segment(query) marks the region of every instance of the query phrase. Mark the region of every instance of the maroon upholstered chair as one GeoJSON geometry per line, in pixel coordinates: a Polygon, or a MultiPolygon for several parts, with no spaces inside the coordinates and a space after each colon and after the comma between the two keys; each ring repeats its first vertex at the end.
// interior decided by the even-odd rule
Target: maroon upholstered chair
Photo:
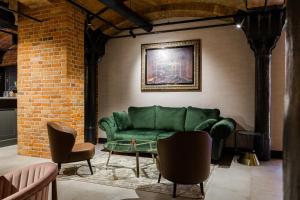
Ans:
{"type": "Polygon", "coordinates": [[[95,145],[90,143],[75,144],[76,137],[77,135],[76,131],[72,128],[61,122],[48,122],[47,124],[49,140],[52,161],[58,164],[58,170],[60,170],[62,163],[66,163],[82,161],[86,160],[90,169],[92,175],[93,173],[92,167],[89,159],[92,159],[95,153],[95,145]]]}
{"type": "Polygon", "coordinates": [[[48,196],[49,186],[52,181],[52,200],[57,200],[56,176],[58,172],[57,165],[49,162],[50,163],[45,163],[37,164],[25,167],[6,174],[0,177],[0,199],[3,200],[48,200],[48,196]]]}
{"type": "Polygon", "coordinates": [[[212,141],[210,135],[206,132],[200,131],[195,132],[179,132],[170,137],[163,139],[158,140],[157,147],[158,153],[157,162],[157,166],[160,173],[159,176],[158,182],[160,182],[161,176],[170,181],[174,183],[173,193],[173,197],[176,198],[176,188],[177,184],[200,184],[201,193],[204,194],[203,182],[208,178],[210,173],[211,155],[211,151],[212,141]]]}

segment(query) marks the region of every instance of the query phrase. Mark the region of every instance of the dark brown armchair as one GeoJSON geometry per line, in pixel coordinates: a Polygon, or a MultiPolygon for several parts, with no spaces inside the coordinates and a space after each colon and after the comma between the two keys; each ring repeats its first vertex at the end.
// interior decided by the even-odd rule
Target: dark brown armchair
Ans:
{"type": "Polygon", "coordinates": [[[95,147],[93,144],[89,143],[75,144],[77,134],[75,130],[67,126],[61,122],[48,122],[47,124],[49,140],[51,155],[53,162],[58,163],[58,171],[60,171],[61,165],[63,163],[67,163],[80,161],[87,160],[91,173],[92,175],[93,173],[92,167],[89,159],[92,159],[95,153],[95,147]]]}
{"type": "Polygon", "coordinates": [[[157,148],[158,152],[157,163],[158,169],[160,172],[158,182],[160,182],[161,176],[170,181],[174,183],[173,193],[173,197],[176,198],[176,188],[177,184],[200,184],[201,193],[204,194],[203,182],[208,178],[210,173],[211,153],[211,138],[207,132],[198,131],[200,132],[179,132],[168,138],[164,139],[158,140],[157,148]]]}

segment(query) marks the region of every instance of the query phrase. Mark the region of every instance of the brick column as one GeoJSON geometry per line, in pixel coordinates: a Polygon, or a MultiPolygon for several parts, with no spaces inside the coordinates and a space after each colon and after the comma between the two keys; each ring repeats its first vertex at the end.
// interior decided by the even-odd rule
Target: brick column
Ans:
{"type": "Polygon", "coordinates": [[[84,31],[84,14],[67,2],[62,0],[57,0],[49,6],[32,10],[28,9],[26,13],[44,21],[40,23],[21,17],[19,18],[18,27],[18,96],[18,154],[25,155],[40,157],[50,157],[49,147],[46,123],[49,121],[62,121],[66,123],[77,130],[77,142],[83,142],[84,138],[84,31]]]}

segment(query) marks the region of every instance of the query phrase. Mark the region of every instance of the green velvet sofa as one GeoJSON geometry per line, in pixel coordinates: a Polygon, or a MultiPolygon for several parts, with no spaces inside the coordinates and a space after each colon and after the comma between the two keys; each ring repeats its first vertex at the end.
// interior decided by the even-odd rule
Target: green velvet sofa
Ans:
{"type": "Polygon", "coordinates": [[[200,130],[209,132],[213,139],[212,150],[212,160],[219,160],[224,144],[225,139],[234,131],[236,124],[234,120],[230,118],[224,118],[220,117],[220,111],[217,109],[205,109],[193,107],[172,107],[151,106],[147,107],[129,107],[127,112],[113,112],[112,116],[103,118],[99,120],[99,127],[106,132],[108,141],[117,140],[135,139],[156,140],[168,137],[177,132],[192,131],[196,131],[200,130]]]}

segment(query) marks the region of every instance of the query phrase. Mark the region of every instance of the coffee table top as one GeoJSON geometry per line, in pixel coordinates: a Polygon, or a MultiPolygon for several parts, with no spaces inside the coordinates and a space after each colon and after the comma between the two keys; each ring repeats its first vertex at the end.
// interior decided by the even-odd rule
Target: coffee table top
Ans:
{"type": "Polygon", "coordinates": [[[157,152],[157,143],[156,141],[148,140],[137,140],[134,139],[130,140],[118,140],[110,141],[104,144],[104,147],[110,151],[118,152],[123,153],[134,153],[138,152],[145,153],[149,153],[156,154],[157,152]]]}

